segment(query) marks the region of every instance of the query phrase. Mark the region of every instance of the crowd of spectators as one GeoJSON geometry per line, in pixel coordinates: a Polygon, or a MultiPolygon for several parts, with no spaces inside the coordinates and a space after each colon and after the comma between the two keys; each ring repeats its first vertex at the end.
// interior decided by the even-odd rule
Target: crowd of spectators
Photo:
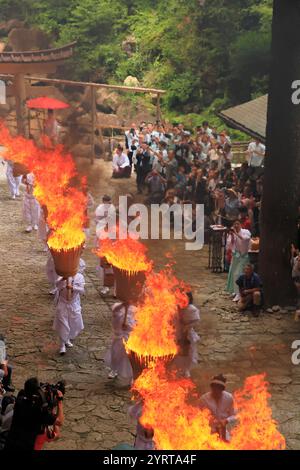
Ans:
{"type": "Polygon", "coordinates": [[[138,127],[134,122],[129,130],[125,132],[125,146],[118,146],[113,157],[113,178],[119,178],[123,177],[128,178],[135,172],[138,193],[147,196],[146,203],[163,203],[186,202],[194,204],[204,204],[207,225],[217,223],[230,227],[237,218],[241,219],[242,227],[250,230],[253,236],[259,236],[259,222],[260,206],[263,188],[263,168],[265,153],[265,145],[258,140],[254,140],[249,144],[243,161],[233,162],[234,156],[231,139],[226,130],[218,131],[210,126],[208,122],[204,122],[192,132],[186,130],[182,124],[172,125],[159,122],[155,124],[142,122],[138,127]]]}

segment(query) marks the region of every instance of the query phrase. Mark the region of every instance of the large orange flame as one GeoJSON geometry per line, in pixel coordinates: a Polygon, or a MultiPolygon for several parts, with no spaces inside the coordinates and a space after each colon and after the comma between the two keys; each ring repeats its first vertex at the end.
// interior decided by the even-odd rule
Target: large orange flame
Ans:
{"type": "Polygon", "coordinates": [[[285,448],[285,439],[278,431],[268,403],[269,394],[267,390],[267,385],[264,374],[251,377],[247,379],[243,388],[234,394],[237,411],[237,424],[233,429],[230,443],[225,442],[216,434],[212,434],[209,422],[211,417],[209,410],[199,408],[196,403],[199,398],[195,385],[190,379],[181,379],[167,372],[162,362],[149,369],[145,369],[140,377],[135,381],[133,389],[143,401],[143,411],[141,419],[142,425],[153,428],[156,448],[162,450],[281,450],[285,448]]]}
{"type": "Polygon", "coordinates": [[[59,145],[54,148],[38,148],[33,141],[20,136],[13,137],[2,123],[0,123],[0,142],[5,148],[4,157],[8,160],[24,164],[35,176],[35,182],[34,195],[42,206],[47,206],[47,222],[50,228],[50,235],[48,241],[49,247],[59,251],[64,250],[66,251],[79,246],[84,243],[85,237],[83,229],[86,217],[85,213],[86,207],[86,196],[83,191],[85,184],[85,180],[78,177],[74,161],[71,155],[64,152],[63,147],[59,145]],[[76,185],[73,183],[76,179],[76,185]]]}
{"type": "Polygon", "coordinates": [[[152,261],[149,260],[146,255],[147,249],[141,242],[136,239],[129,238],[123,239],[118,238],[118,229],[117,232],[117,239],[113,240],[109,238],[100,241],[100,246],[96,253],[99,257],[106,258],[107,262],[117,268],[125,271],[129,274],[140,272],[149,272],[152,268],[152,261]]]}
{"type": "Polygon", "coordinates": [[[188,301],[184,291],[187,287],[175,277],[171,270],[166,270],[158,273],[151,272],[147,276],[143,301],[138,307],[135,315],[136,325],[131,334],[127,343],[127,349],[134,352],[139,356],[149,356],[153,358],[167,356],[174,356],[178,350],[175,338],[175,319],[179,307],[183,308],[187,305],[188,301]]]}

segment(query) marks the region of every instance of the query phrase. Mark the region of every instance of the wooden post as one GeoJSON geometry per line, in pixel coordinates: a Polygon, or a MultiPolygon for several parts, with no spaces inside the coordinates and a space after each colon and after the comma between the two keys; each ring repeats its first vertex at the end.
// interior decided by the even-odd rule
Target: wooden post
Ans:
{"type": "MultiPolygon", "coordinates": [[[[28,126],[28,136],[30,139],[31,133],[31,112],[30,107],[27,112],[28,126]]],[[[29,80],[29,90],[31,87],[31,80],[29,80]]]]}
{"type": "Polygon", "coordinates": [[[96,121],[96,90],[95,88],[91,86],[90,88],[91,92],[91,107],[92,117],[91,144],[92,145],[91,152],[91,164],[93,164],[95,159],[95,141],[96,121]]]}
{"type": "Polygon", "coordinates": [[[260,233],[261,237],[259,267],[263,283],[264,303],[267,307],[275,305],[296,305],[296,290],[291,279],[291,244],[297,244],[297,217],[300,194],[299,178],[300,158],[300,106],[298,101],[299,89],[294,88],[294,83],[300,76],[300,31],[299,27],[300,17],[299,3],[292,0],[275,0],[273,11],[271,77],[269,89],[266,143],[267,150],[264,166],[264,188],[263,192],[260,233]]]}
{"type": "Polygon", "coordinates": [[[27,123],[26,114],[26,92],[25,79],[24,74],[17,74],[14,78],[14,89],[16,104],[16,110],[17,128],[18,134],[23,136],[28,137],[27,123]]]}
{"type": "Polygon", "coordinates": [[[160,100],[160,96],[161,96],[158,92],[157,96],[156,113],[156,120],[159,121],[161,120],[161,115],[160,100]]]}

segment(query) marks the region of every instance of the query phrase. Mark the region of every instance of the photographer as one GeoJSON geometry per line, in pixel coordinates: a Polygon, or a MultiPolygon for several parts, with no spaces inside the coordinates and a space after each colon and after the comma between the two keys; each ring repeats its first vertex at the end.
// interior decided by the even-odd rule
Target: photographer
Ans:
{"type": "Polygon", "coordinates": [[[4,335],[0,335],[0,372],[1,376],[0,376],[3,389],[8,392],[14,391],[14,388],[11,386],[12,368],[8,363],[8,359],[7,357],[5,340],[3,336],[4,335]]]}
{"type": "Polygon", "coordinates": [[[58,437],[58,429],[62,425],[64,420],[62,399],[63,401],[63,390],[57,389],[49,395],[41,386],[37,378],[29,378],[24,385],[24,389],[20,391],[17,397],[15,405],[11,428],[7,438],[5,449],[10,451],[19,450],[40,450],[45,442],[50,441],[58,437]],[[48,430],[48,426],[53,426],[53,431],[48,430]],[[55,413],[54,408],[57,408],[55,413]]]}

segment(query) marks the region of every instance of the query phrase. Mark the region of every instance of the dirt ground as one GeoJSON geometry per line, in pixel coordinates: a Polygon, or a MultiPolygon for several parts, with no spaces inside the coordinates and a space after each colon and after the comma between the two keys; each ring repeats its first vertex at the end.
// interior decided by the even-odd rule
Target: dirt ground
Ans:
{"type": "MultiPolygon", "coordinates": [[[[102,358],[111,338],[110,309],[114,299],[110,297],[103,299],[99,293],[99,283],[96,271],[97,259],[92,251],[94,239],[94,225],[92,225],[92,235],[83,256],[87,264],[86,277],[86,293],[82,301],[85,330],[76,340],[74,348],[63,357],[59,356],[56,336],[52,330],[53,306],[45,273],[46,256],[35,233],[26,234],[21,214],[21,200],[12,201],[9,197],[4,170],[1,164],[0,175],[0,246],[1,272],[0,330],[7,338],[10,360],[14,368],[13,381],[17,389],[21,388],[26,378],[37,375],[41,381],[67,380],[68,386],[65,402],[65,422],[62,438],[49,446],[49,449],[109,449],[120,442],[133,443],[135,426],[126,415],[131,393],[109,382],[102,358]]],[[[199,345],[200,361],[192,375],[201,392],[207,391],[210,375],[222,372],[228,377],[228,389],[232,391],[241,385],[246,377],[258,373],[265,372],[270,383],[271,401],[274,416],[278,421],[290,449],[300,449],[300,422],[299,417],[300,395],[300,366],[294,366],[291,361],[291,343],[300,337],[300,323],[294,323],[294,313],[285,309],[272,313],[265,313],[258,318],[240,315],[224,291],[226,276],[222,274],[212,274],[207,268],[207,249],[196,252],[185,251],[183,241],[150,241],[147,245],[157,268],[168,263],[164,253],[171,252],[176,262],[175,273],[193,287],[196,305],[201,309],[201,323],[199,329],[201,340],[199,345]]],[[[96,203],[100,203],[102,194],[109,193],[116,201],[118,195],[136,191],[134,179],[114,182],[110,178],[110,164],[98,159],[92,168],[87,160],[81,159],[78,163],[79,170],[88,176],[88,182],[96,203]]]]}

